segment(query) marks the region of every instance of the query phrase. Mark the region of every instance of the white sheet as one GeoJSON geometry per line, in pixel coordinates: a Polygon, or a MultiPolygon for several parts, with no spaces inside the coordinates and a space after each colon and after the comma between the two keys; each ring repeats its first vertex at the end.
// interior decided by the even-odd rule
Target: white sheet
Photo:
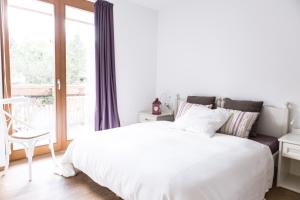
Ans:
{"type": "Polygon", "coordinates": [[[211,138],[204,137],[200,134],[170,129],[171,122],[150,122],[152,123],[137,124],[126,127],[91,134],[86,137],[78,139],[72,142],[64,156],[62,163],[64,176],[72,176],[76,173],[74,167],[85,173],[100,185],[107,187],[125,200],[251,200],[263,200],[265,193],[272,185],[273,173],[273,158],[268,147],[250,140],[227,135],[217,134],[211,138]]]}

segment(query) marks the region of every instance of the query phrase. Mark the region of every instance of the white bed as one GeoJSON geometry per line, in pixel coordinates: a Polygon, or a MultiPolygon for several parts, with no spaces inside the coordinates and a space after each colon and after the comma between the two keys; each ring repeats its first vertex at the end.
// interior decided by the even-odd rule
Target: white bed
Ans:
{"type": "Polygon", "coordinates": [[[76,174],[75,168],[85,173],[100,185],[107,187],[125,200],[233,200],[263,200],[265,193],[271,186],[273,177],[273,157],[267,146],[249,140],[227,135],[219,134],[210,139],[197,134],[171,129],[170,122],[154,122],[138,124],[97,133],[78,139],[71,143],[63,159],[63,175],[68,177],[76,174]]]}
{"type": "MultiPolygon", "coordinates": [[[[217,134],[211,138],[204,137],[200,134],[172,129],[171,122],[152,122],[150,123],[143,123],[101,132],[92,133],[77,139],[70,144],[62,160],[61,174],[66,177],[74,176],[78,171],[82,171],[100,185],[108,188],[125,200],[245,200],[263,200],[266,192],[271,188],[274,170],[274,160],[269,147],[251,140],[222,134],[217,134]]],[[[267,135],[279,137],[287,132],[289,112],[287,108],[278,108],[265,106],[260,117],[259,131],[267,135]]]]}

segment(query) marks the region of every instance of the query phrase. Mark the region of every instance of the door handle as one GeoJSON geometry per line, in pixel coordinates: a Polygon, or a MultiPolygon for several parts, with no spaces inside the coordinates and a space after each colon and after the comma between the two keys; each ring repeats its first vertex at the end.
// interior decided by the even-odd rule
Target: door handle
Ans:
{"type": "Polygon", "coordinates": [[[61,90],[61,84],[60,79],[57,79],[57,89],[60,90],[61,90]]]}

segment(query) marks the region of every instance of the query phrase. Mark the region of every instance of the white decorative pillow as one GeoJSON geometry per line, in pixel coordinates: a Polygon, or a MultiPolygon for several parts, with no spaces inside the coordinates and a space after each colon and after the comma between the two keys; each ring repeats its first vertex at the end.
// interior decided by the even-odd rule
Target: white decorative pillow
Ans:
{"type": "Polygon", "coordinates": [[[259,114],[260,113],[254,112],[244,112],[236,110],[227,109],[219,108],[229,112],[227,113],[231,113],[231,115],[227,122],[223,125],[219,131],[220,132],[225,134],[232,135],[244,138],[248,138],[250,131],[257,118],[259,114]]]}
{"type": "Polygon", "coordinates": [[[185,114],[190,108],[195,107],[204,106],[211,109],[212,107],[212,105],[207,105],[195,104],[189,103],[185,101],[180,101],[179,104],[177,112],[175,119],[177,119],[185,114]]]}
{"type": "Polygon", "coordinates": [[[219,128],[227,121],[230,116],[230,113],[225,111],[224,109],[215,109],[213,110],[206,107],[206,106],[201,105],[199,106],[195,106],[190,108],[184,115],[174,121],[173,128],[179,129],[192,132],[200,133],[210,137],[214,135],[219,128]]]}

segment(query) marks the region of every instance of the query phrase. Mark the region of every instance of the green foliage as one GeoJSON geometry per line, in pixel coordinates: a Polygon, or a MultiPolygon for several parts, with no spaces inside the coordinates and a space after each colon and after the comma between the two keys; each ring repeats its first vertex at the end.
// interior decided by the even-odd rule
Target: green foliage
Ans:
{"type": "Polygon", "coordinates": [[[87,56],[87,50],[84,46],[83,42],[81,41],[80,36],[77,34],[67,42],[67,83],[70,84],[79,84],[86,80],[86,74],[87,56]]]}
{"type": "Polygon", "coordinates": [[[10,41],[11,69],[11,73],[12,81],[16,83],[37,84],[49,84],[53,83],[54,71],[54,45],[49,42],[34,40],[36,41],[24,40],[16,42],[12,38],[10,41]]]}
{"type": "MultiPolygon", "coordinates": [[[[10,38],[11,71],[12,84],[24,84],[47,85],[49,86],[54,84],[55,76],[55,49],[54,42],[52,41],[25,39],[16,41],[12,38],[10,38]]],[[[83,83],[86,78],[87,54],[87,50],[85,47],[78,34],[77,34],[72,38],[68,38],[67,45],[67,84],[73,84],[78,85],[83,83]]],[[[54,100],[54,94],[47,96],[41,96],[37,98],[35,97],[39,105],[46,105],[53,104],[54,100]]]]}
{"type": "MultiPolygon", "coordinates": [[[[11,69],[12,82],[18,84],[53,84],[55,75],[55,52],[54,45],[53,41],[35,40],[25,39],[21,41],[19,39],[16,43],[12,37],[10,40],[11,69]]],[[[76,34],[73,38],[69,38],[67,42],[67,84],[79,84],[83,82],[86,78],[87,50],[85,47],[78,34],[76,34]]]]}

